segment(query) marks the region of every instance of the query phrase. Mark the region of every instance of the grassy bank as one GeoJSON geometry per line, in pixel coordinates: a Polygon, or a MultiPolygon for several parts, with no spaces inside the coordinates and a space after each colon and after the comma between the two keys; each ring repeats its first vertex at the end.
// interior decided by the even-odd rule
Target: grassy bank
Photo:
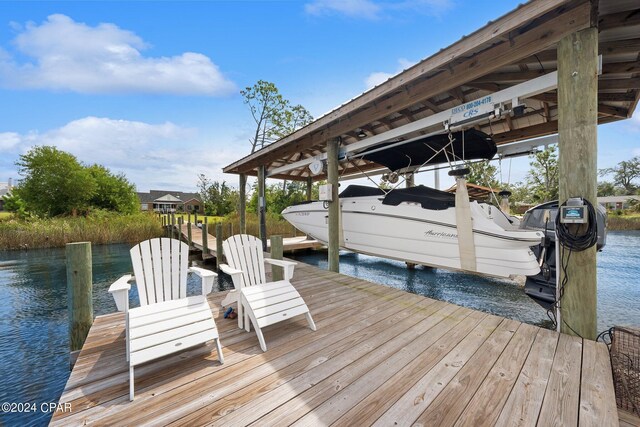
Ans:
{"type": "MultiPolygon", "coordinates": [[[[240,222],[238,213],[233,213],[224,217],[216,216],[211,216],[207,217],[208,229],[208,233],[212,235],[216,233],[215,228],[217,223],[222,223],[222,229],[224,240],[234,234],[238,234],[240,229],[240,222]]],[[[268,215],[266,221],[267,236],[278,235],[285,237],[291,237],[303,234],[285,220],[275,215],[268,215]]],[[[259,236],[259,224],[257,214],[253,213],[247,213],[246,218],[246,233],[252,235],[259,236]]],[[[185,223],[187,219],[185,214],[176,214],[176,222],[178,217],[183,216],[185,223]]],[[[198,215],[198,221],[202,223],[204,216],[198,215]]],[[[195,218],[191,215],[191,221],[195,218]]]]}
{"type": "Polygon", "coordinates": [[[163,232],[162,228],[156,216],[143,213],[130,215],[102,212],[96,212],[87,217],[68,217],[41,219],[18,220],[12,217],[0,219],[0,250],[61,247],[70,242],[89,241],[95,244],[104,244],[130,242],[138,242],[149,238],[161,236],[163,232]]]}
{"type": "Polygon", "coordinates": [[[618,215],[610,213],[608,216],[608,230],[612,231],[615,230],[640,230],[640,214],[622,215],[618,215]]]}

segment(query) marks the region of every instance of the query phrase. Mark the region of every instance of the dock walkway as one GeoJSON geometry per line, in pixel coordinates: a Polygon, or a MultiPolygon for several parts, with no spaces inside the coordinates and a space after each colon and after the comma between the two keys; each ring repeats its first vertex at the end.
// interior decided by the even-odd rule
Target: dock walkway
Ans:
{"type": "Polygon", "coordinates": [[[535,425],[590,426],[619,426],[608,353],[605,345],[349,277],[299,263],[292,282],[309,305],[318,329],[313,333],[302,318],[264,328],[268,351],[262,353],[255,334],[238,330],[236,321],[222,318],[220,303],[226,292],[212,294],[209,299],[220,333],[226,364],[220,365],[211,343],[136,368],[136,399],[130,403],[128,396],[128,371],[125,359],[124,320],[122,313],[97,317],[59,402],[71,404],[72,411],[55,413],[51,425],[107,424],[112,425],[273,425],[402,426],[414,424],[429,426],[535,425]]]}
{"type": "MultiPolygon", "coordinates": [[[[286,253],[296,250],[313,249],[321,248],[323,244],[317,240],[307,238],[307,236],[299,236],[293,237],[283,238],[283,252],[286,253]]],[[[203,250],[203,235],[202,230],[194,225],[191,225],[192,242],[192,246],[199,250],[203,250]]],[[[208,255],[215,257],[216,255],[216,237],[207,232],[207,237],[208,255]]],[[[182,224],[179,228],[185,242],[187,240],[189,224],[182,224]]],[[[266,240],[268,249],[270,245],[270,240],[266,240]]]]}

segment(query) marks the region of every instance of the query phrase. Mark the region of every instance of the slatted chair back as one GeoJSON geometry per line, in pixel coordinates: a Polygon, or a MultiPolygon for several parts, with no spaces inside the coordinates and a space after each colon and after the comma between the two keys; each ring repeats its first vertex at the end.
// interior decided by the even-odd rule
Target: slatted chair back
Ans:
{"type": "Polygon", "coordinates": [[[140,243],[132,248],[130,252],[132,261],[135,279],[141,306],[178,299],[186,297],[189,248],[187,244],[175,239],[163,238],[154,238],[140,243]]]}
{"type": "Polygon", "coordinates": [[[264,258],[261,240],[254,236],[243,234],[239,234],[230,237],[223,242],[223,251],[226,258],[227,262],[231,268],[242,271],[242,287],[251,286],[266,283],[265,275],[264,258]]]}

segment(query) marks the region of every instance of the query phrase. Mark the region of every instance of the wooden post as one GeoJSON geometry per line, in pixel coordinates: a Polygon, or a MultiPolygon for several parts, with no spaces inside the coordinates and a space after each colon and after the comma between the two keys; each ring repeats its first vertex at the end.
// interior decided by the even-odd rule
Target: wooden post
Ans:
{"type": "Polygon", "coordinates": [[[222,222],[218,222],[216,225],[216,232],[215,230],[216,238],[216,267],[219,271],[220,266],[223,262],[223,245],[222,247],[223,239],[223,231],[222,222]]]}
{"type": "Polygon", "coordinates": [[[182,227],[182,226],[184,222],[184,218],[182,216],[178,218],[178,238],[181,242],[183,240],[182,227]]]}
{"type": "Polygon", "coordinates": [[[311,201],[312,199],[312,192],[313,182],[311,177],[308,177],[306,183],[306,199],[307,201],[311,201]]]}
{"type": "Polygon", "coordinates": [[[173,238],[175,238],[175,232],[176,220],[175,215],[173,212],[171,215],[171,233],[170,237],[173,238]]]}
{"type": "MultiPolygon", "coordinates": [[[[283,259],[283,240],[282,236],[270,236],[270,242],[271,258],[281,260],[283,259]]],[[[271,265],[272,273],[272,280],[274,281],[283,280],[284,276],[282,267],[271,265]]]]}
{"type": "Polygon", "coordinates": [[[266,253],[267,248],[266,231],[266,211],[265,182],[265,177],[266,169],[264,165],[258,166],[258,205],[259,227],[259,236],[262,242],[263,249],[266,253]]]}
{"type": "Polygon", "coordinates": [[[187,233],[188,245],[191,250],[192,246],[192,232],[190,219],[189,217],[189,221],[187,224],[187,233]]]}
{"type": "MultiPolygon", "coordinates": [[[[597,28],[588,28],[563,38],[558,45],[558,71],[559,185],[559,200],[562,204],[570,197],[583,197],[597,207],[597,136],[598,32],[597,28]]],[[[566,279],[563,298],[560,303],[560,331],[594,340],[597,334],[597,300],[596,247],[594,246],[584,251],[572,252],[567,264],[566,275],[561,268],[558,286],[566,279]]]]}
{"type": "Polygon", "coordinates": [[[198,222],[198,216],[197,212],[194,212],[194,223],[196,226],[197,228],[198,222]]]}
{"type": "Polygon", "coordinates": [[[329,271],[339,272],[339,234],[340,224],[339,220],[340,212],[340,203],[338,197],[338,180],[339,178],[338,169],[339,139],[334,139],[327,142],[327,174],[328,182],[331,186],[332,201],[328,202],[328,267],[329,271]]]}
{"type": "Polygon", "coordinates": [[[67,301],[69,321],[69,333],[70,351],[76,351],[82,348],[93,321],[92,282],[92,255],[90,242],[78,242],[66,244],[67,297],[67,301]]]}
{"type": "Polygon", "coordinates": [[[190,211],[187,215],[187,223],[190,224],[191,222],[191,215],[190,211]]]}
{"type": "Polygon", "coordinates": [[[207,221],[208,219],[205,215],[204,221],[202,225],[202,243],[203,247],[202,252],[202,259],[205,260],[209,253],[208,248],[208,226],[207,221]]]}
{"type": "Polygon", "coordinates": [[[240,234],[246,234],[246,174],[239,174],[239,208],[240,234]]]}

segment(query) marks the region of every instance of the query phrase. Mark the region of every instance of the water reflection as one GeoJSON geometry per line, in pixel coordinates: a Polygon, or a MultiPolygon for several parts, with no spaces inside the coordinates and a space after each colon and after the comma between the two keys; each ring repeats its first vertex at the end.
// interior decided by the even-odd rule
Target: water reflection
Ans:
{"type": "MultiPolygon", "coordinates": [[[[0,402],[29,402],[34,403],[57,402],[68,377],[68,325],[66,305],[66,273],[64,249],[0,252],[0,402]]],[[[520,286],[508,280],[492,279],[441,270],[418,267],[414,270],[408,270],[404,263],[344,252],[340,255],[341,273],[422,295],[546,327],[550,325],[543,309],[525,296],[520,286]]],[[[598,330],[601,331],[614,325],[627,325],[640,327],[640,289],[637,278],[640,274],[640,232],[611,232],[608,237],[608,246],[598,256],[598,330]]],[[[94,314],[98,315],[115,312],[115,305],[107,290],[113,281],[132,270],[129,255],[130,245],[93,246],[94,314]]],[[[0,425],[46,425],[51,414],[31,413],[27,414],[0,414],[0,425]]],[[[326,252],[298,254],[297,259],[327,270],[326,252]]],[[[199,293],[200,285],[196,278],[189,278],[188,294],[199,293]]],[[[218,287],[221,291],[232,287],[228,277],[221,275],[218,287]]],[[[137,293],[134,286],[130,294],[132,306],[138,306],[137,293]]]]}

